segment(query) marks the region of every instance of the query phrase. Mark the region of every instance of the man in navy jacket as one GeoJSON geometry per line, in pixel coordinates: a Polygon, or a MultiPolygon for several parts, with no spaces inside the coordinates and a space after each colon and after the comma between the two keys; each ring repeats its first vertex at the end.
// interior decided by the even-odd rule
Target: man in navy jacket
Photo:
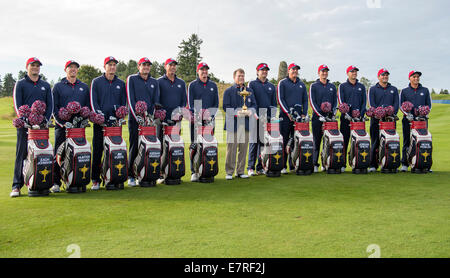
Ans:
{"type": "MultiPolygon", "coordinates": [[[[116,76],[116,66],[118,62],[114,57],[109,56],[104,59],[104,65],[105,73],[102,75],[92,80],[90,94],[91,110],[97,113],[103,113],[105,118],[105,123],[111,115],[115,117],[115,112],[118,107],[127,105],[125,82],[120,79],[116,76]]],[[[93,132],[93,151],[92,174],[92,185],[91,190],[99,190],[101,180],[100,176],[101,168],[101,160],[103,152],[103,127],[94,123],[93,132]]],[[[123,184],[118,187],[122,188],[123,184]]]]}
{"type": "MultiPolygon", "coordinates": [[[[282,119],[280,123],[280,131],[283,138],[283,150],[285,159],[282,173],[287,173],[287,158],[286,147],[290,139],[294,134],[294,121],[289,114],[289,109],[297,105],[302,105],[302,115],[308,115],[308,98],[306,85],[302,82],[298,76],[298,73],[300,66],[292,62],[288,67],[288,76],[285,78],[279,81],[278,85],[277,96],[280,107],[279,117],[282,119]]],[[[290,160],[289,165],[290,170],[295,169],[290,160]]]]}
{"type": "Polygon", "coordinates": [[[154,78],[150,76],[151,62],[147,57],[142,57],[138,63],[138,73],[128,76],[126,85],[127,97],[127,101],[130,112],[128,119],[129,139],[129,150],[128,167],[129,171],[128,186],[132,187],[136,185],[135,177],[133,175],[132,167],[138,153],[138,137],[139,139],[138,130],[139,126],[136,117],[135,106],[138,101],[144,101],[147,105],[147,111],[150,115],[153,114],[155,104],[160,102],[160,94],[158,81],[154,78]]]}
{"type": "MultiPolygon", "coordinates": [[[[53,108],[53,101],[51,91],[50,84],[43,80],[39,74],[42,63],[35,56],[27,60],[26,65],[27,73],[24,78],[16,82],[13,93],[14,106],[17,117],[19,114],[19,107],[23,105],[27,105],[31,107],[35,100],[40,100],[46,103],[46,108],[45,119],[50,120],[53,108]]],[[[14,174],[12,188],[12,192],[10,193],[10,197],[16,197],[20,196],[20,190],[24,184],[24,179],[22,170],[23,166],[23,161],[26,159],[27,153],[28,130],[23,127],[17,129],[16,154],[14,169],[14,174]]]]}
{"type": "Polygon", "coordinates": [[[160,90],[160,102],[163,107],[166,111],[166,119],[171,119],[173,110],[178,107],[185,108],[187,103],[187,98],[186,85],[184,81],[176,76],[177,61],[171,58],[170,58],[165,61],[165,68],[166,72],[163,76],[158,79],[158,82],[160,90]]]}
{"type": "Polygon", "coordinates": [[[329,102],[332,108],[331,113],[335,116],[337,105],[337,94],[335,85],[328,80],[328,74],[329,68],[325,65],[321,65],[318,70],[319,78],[310,87],[310,92],[309,97],[311,106],[313,110],[312,124],[312,128],[314,141],[314,150],[313,159],[315,167],[314,168],[314,172],[318,172],[319,160],[318,162],[320,146],[322,139],[323,134],[322,129],[322,124],[325,120],[326,115],[321,109],[321,104],[325,102],[329,102]]]}
{"type": "MultiPolygon", "coordinates": [[[[350,122],[352,115],[352,111],[357,110],[359,111],[361,116],[364,116],[366,111],[366,91],[365,87],[362,83],[358,82],[357,76],[358,68],[352,65],[347,68],[347,74],[348,78],[347,81],[339,85],[338,90],[338,102],[340,106],[344,102],[349,105],[350,109],[347,115],[341,115],[340,120],[340,130],[343,135],[344,139],[344,143],[345,153],[347,153],[348,146],[350,135],[350,122]]],[[[341,172],[345,172],[345,167],[341,168],[341,172]]]]}
{"type": "Polygon", "coordinates": [[[410,134],[411,130],[410,123],[413,119],[413,113],[414,109],[419,109],[420,106],[429,106],[430,110],[432,105],[431,95],[427,87],[423,87],[420,83],[420,77],[422,74],[421,72],[414,70],[409,72],[409,79],[410,83],[407,87],[401,90],[400,95],[400,101],[399,108],[404,115],[402,120],[403,138],[402,161],[402,165],[401,172],[407,172],[408,168],[407,150],[410,144],[410,134]],[[409,113],[403,110],[401,106],[406,101],[412,102],[413,106],[413,110],[409,113]]]}
{"type": "MultiPolygon", "coordinates": [[[[59,118],[58,113],[61,108],[66,107],[69,102],[75,101],[80,103],[81,107],[89,107],[90,103],[89,96],[89,90],[88,86],[77,78],[78,70],[80,65],[76,61],[70,60],[66,62],[65,67],[66,77],[59,82],[55,84],[52,91],[54,103],[53,114],[56,123],[55,130],[55,142],[54,149],[55,157],[57,151],[61,144],[65,142],[66,138],[66,134],[65,121],[59,118]]],[[[54,184],[51,190],[54,193],[60,192],[61,180],[60,166],[55,162],[54,171],[54,184]]]]}
{"type": "MultiPolygon", "coordinates": [[[[272,107],[275,111],[277,106],[276,92],[276,88],[267,78],[268,72],[270,69],[266,63],[261,63],[256,66],[257,75],[256,79],[248,83],[248,87],[253,90],[256,102],[256,106],[258,107],[258,115],[264,111],[270,110],[272,107]]],[[[250,142],[249,145],[248,168],[248,175],[251,176],[264,173],[262,163],[260,157],[260,149],[263,144],[264,138],[260,136],[260,131],[262,131],[264,127],[260,126],[261,122],[258,120],[256,130],[251,130],[257,134],[250,134],[250,137],[257,142],[250,142]],[[255,170],[255,163],[257,168],[255,170]]]]}
{"type": "Polygon", "coordinates": [[[236,169],[236,177],[243,178],[249,178],[245,173],[245,164],[249,139],[249,131],[250,127],[256,129],[256,121],[257,117],[256,112],[257,107],[253,90],[245,87],[245,73],[243,69],[238,69],[234,71],[233,76],[235,84],[227,89],[225,91],[223,97],[223,109],[226,114],[224,129],[227,133],[227,148],[225,168],[226,172],[226,179],[229,180],[233,179],[233,174],[236,169]],[[239,93],[245,90],[251,93],[247,98],[246,96],[245,104],[248,108],[247,113],[243,112],[241,108],[244,104],[243,98],[239,93]],[[252,118],[252,124],[250,125],[249,118],[252,118]],[[238,155],[236,158],[236,153],[238,150],[238,155]]]}
{"type": "MultiPolygon", "coordinates": [[[[380,81],[369,89],[368,94],[369,106],[375,108],[380,107],[394,106],[394,115],[396,115],[398,111],[399,107],[399,97],[397,88],[393,86],[389,83],[389,73],[387,69],[383,68],[378,71],[378,80],[380,81]]],[[[368,171],[371,172],[375,172],[378,167],[378,162],[376,158],[376,152],[379,146],[379,120],[372,116],[370,123],[371,149],[371,165],[368,171]]]]}
{"type": "MultiPolygon", "coordinates": [[[[218,88],[215,82],[214,82],[208,77],[208,73],[209,67],[206,63],[202,62],[198,64],[197,69],[198,78],[190,83],[188,87],[187,95],[188,103],[188,108],[194,116],[195,115],[201,112],[202,109],[208,109],[210,113],[213,120],[218,110],[219,102],[219,97],[218,88]]],[[[196,143],[196,135],[195,131],[196,127],[194,123],[191,123],[190,126],[191,138],[191,142],[196,143]]],[[[191,181],[197,182],[199,178],[195,172],[193,166],[193,162],[191,159],[191,181]]]]}

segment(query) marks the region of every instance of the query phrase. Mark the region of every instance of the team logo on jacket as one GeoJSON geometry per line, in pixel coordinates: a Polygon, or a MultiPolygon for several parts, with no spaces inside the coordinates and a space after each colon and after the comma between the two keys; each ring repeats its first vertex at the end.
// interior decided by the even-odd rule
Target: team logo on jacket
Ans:
{"type": "Polygon", "coordinates": [[[182,85],[178,84],[178,88],[181,88],[181,86],[182,85]]]}
{"type": "Polygon", "coordinates": [[[83,88],[79,88],[80,91],[83,91],[83,88]]]}
{"type": "Polygon", "coordinates": [[[212,91],[214,91],[214,89],[212,88],[209,89],[212,91]]]}
{"type": "Polygon", "coordinates": [[[44,91],[45,91],[45,87],[41,87],[41,90],[44,91]]]}
{"type": "Polygon", "coordinates": [[[117,84],[116,89],[120,89],[120,86],[118,85],[117,84]]]}
{"type": "Polygon", "coordinates": [[[330,91],[333,91],[333,88],[330,88],[330,91]]]}
{"type": "Polygon", "coordinates": [[[421,96],[425,95],[423,94],[425,93],[420,93],[421,96]]]}
{"type": "Polygon", "coordinates": [[[303,86],[301,85],[298,86],[301,88],[303,88],[303,86]]]}
{"type": "Polygon", "coordinates": [[[151,88],[154,88],[154,86],[155,85],[151,84],[151,88]]]}
{"type": "Polygon", "coordinates": [[[270,87],[267,89],[270,91],[273,89],[270,87]]]}
{"type": "Polygon", "coordinates": [[[389,92],[392,94],[395,92],[392,90],[389,92]]]}
{"type": "Polygon", "coordinates": [[[359,88],[357,89],[360,91],[363,89],[359,88]]]}

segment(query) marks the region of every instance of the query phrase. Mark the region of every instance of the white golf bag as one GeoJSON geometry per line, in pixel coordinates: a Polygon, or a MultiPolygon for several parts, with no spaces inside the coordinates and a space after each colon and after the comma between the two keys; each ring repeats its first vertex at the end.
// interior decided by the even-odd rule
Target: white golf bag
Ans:
{"type": "Polygon", "coordinates": [[[408,154],[408,161],[410,165],[412,173],[427,173],[432,165],[432,136],[427,127],[427,123],[424,119],[423,121],[412,121],[411,126],[411,138],[410,145],[407,152],[408,154]]]}
{"type": "Polygon", "coordinates": [[[56,160],[61,170],[61,177],[65,184],[67,192],[71,193],[86,192],[86,185],[90,183],[91,175],[91,150],[90,145],[85,136],[85,128],[66,128],[66,139],[64,143],[60,145],[57,151],[56,160]]]}
{"type": "Polygon", "coordinates": [[[352,172],[356,174],[363,174],[367,173],[367,169],[370,164],[370,137],[365,128],[365,121],[353,121],[353,119],[350,123],[350,128],[351,132],[350,137],[350,148],[348,154],[349,165],[352,167],[352,172]]]}
{"type": "Polygon", "coordinates": [[[161,169],[163,178],[166,185],[175,185],[181,183],[181,179],[185,174],[185,165],[184,146],[184,142],[180,135],[181,129],[180,127],[181,123],[177,124],[178,123],[167,119],[167,123],[164,123],[164,132],[163,147],[162,164],[161,169]]]}
{"type": "Polygon", "coordinates": [[[321,157],[322,161],[322,165],[329,174],[341,174],[341,168],[346,166],[346,157],[344,147],[344,141],[343,136],[338,127],[337,121],[328,121],[327,117],[327,121],[323,123],[322,127],[323,131],[323,147],[321,157]]]}
{"type": "Polygon", "coordinates": [[[214,130],[212,125],[205,125],[197,127],[197,141],[191,147],[191,152],[190,154],[192,158],[194,171],[198,174],[199,180],[201,182],[213,182],[215,177],[218,173],[219,170],[218,165],[218,143],[214,135],[214,130]]]}
{"type": "Polygon", "coordinates": [[[127,147],[125,142],[122,137],[122,126],[115,126],[109,127],[105,126],[103,130],[104,134],[104,154],[102,164],[102,176],[104,184],[107,190],[123,189],[123,183],[127,180],[128,176],[127,155],[127,147]]]}
{"type": "Polygon", "coordinates": [[[297,120],[294,123],[294,137],[293,144],[287,144],[287,151],[288,157],[292,162],[294,166],[297,175],[308,175],[312,173],[314,169],[314,164],[312,159],[314,147],[313,135],[310,131],[309,125],[309,121],[305,118],[300,118],[295,119],[297,120]]]}
{"type": "Polygon", "coordinates": [[[397,173],[401,162],[401,157],[400,140],[399,136],[396,131],[395,122],[393,121],[381,121],[381,119],[379,123],[380,127],[380,143],[378,151],[378,160],[381,172],[384,173],[397,173]]]}
{"type": "Polygon", "coordinates": [[[49,195],[49,190],[53,184],[53,164],[54,158],[52,145],[49,141],[49,129],[28,129],[28,153],[26,158],[23,163],[23,170],[24,182],[29,191],[27,195],[31,197],[38,196],[44,196],[49,195]]]}
{"type": "Polygon", "coordinates": [[[264,130],[264,139],[263,144],[261,148],[260,154],[263,167],[265,171],[267,177],[279,177],[284,165],[283,138],[280,133],[279,120],[272,118],[271,122],[266,122],[264,130]]]}
{"type": "Polygon", "coordinates": [[[156,125],[152,126],[139,126],[138,153],[133,165],[133,172],[139,183],[140,187],[150,187],[156,185],[156,180],[160,178],[161,160],[161,143],[157,136],[156,131],[156,125]]]}

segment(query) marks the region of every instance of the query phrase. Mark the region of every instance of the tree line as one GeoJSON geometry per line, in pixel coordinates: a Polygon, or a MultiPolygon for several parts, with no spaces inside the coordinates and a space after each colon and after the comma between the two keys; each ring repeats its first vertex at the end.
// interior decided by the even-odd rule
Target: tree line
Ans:
{"type": "MultiPolygon", "coordinates": [[[[178,63],[177,70],[177,76],[185,81],[187,84],[196,79],[196,68],[198,64],[202,59],[200,52],[202,41],[197,34],[192,34],[187,40],[183,40],[178,47],[179,51],[176,59],[178,63]]],[[[8,73],[3,77],[0,76],[0,97],[13,96],[13,91],[16,81],[25,77],[27,71],[19,71],[16,80],[12,73],[8,73]]],[[[78,78],[89,86],[94,78],[98,77],[102,74],[101,70],[91,65],[83,64],[79,68],[78,78]]],[[[137,61],[131,59],[127,62],[119,60],[116,73],[119,78],[125,81],[129,75],[137,73],[137,61]]],[[[164,61],[152,61],[152,65],[150,73],[152,77],[157,78],[165,74],[164,61]]],[[[286,61],[280,61],[277,79],[273,78],[268,80],[276,86],[280,80],[286,77],[288,72],[286,61]]],[[[373,85],[371,81],[365,77],[361,77],[359,81],[367,88],[373,85]]],[[[217,83],[225,83],[210,72],[210,79],[217,83]]],[[[308,88],[315,81],[309,81],[302,79],[308,88]]],[[[449,94],[448,89],[441,89],[439,94],[449,94]]],[[[337,88],[341,83],[337,81],[334,84],[337,88]]],[[[47,82],[47,78],[42,74],[41,78],[47,82]]],[[[53,87],[54,83],[53,79],[49,84],[53,87]]],[[[433,88],[431,94],[437,94],[433,88]]],[[[62,80],[59,77],[58,81],[62,80]]]]}

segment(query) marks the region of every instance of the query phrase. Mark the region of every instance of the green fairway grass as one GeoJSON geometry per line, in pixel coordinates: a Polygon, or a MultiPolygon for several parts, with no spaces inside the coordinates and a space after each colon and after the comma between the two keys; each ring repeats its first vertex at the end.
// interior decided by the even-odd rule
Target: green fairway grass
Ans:
{"type": "MultiPolygon", "coordinates": [[[[80,257],[319,257],[368,257],[367,247],[372,244],[379,245],[381,257],[450,257],[450,112],[450,105],[434,103],[429,124],[433,139],[433,173],[422,175],[408,173],[353,175],[349,168],[341,175],[314,174],[310,176],[283,175],[279,178],[255,177],[245,180],[225,181],[225,144],[220,144],[219,173],[214,184],[190,183],[189,161],[186,154],[187,170],[182,184],[178,186],[159,185],[154,188],[125,187],[122,191],[106,191],[103,186],[99,192],[88,191],[83,194],[68,194],[64,192],[47,197],[29,198],[25,186],[20,198],[10,198],[15,155],[16,131],[12,124],[13,111],[11,98],[0,98],[0,257],[68,257],[67,247],[72,244],[80,246],[80,257]]],[[[85,132],[91,142],[92,127],[85,132]]],[[[124,126],[124,137],[128,142],[128,130],[124,126]]],[[[224,127],[219,119],[217,132],[224,127]]],[[[188,134],[187,124],[183,124],[184,134],[188,134]]],[[[401,122],[396,127],[401,137],[401,122]]],[[[54,143],[53,129],[50,142],[54,143]]]]}

